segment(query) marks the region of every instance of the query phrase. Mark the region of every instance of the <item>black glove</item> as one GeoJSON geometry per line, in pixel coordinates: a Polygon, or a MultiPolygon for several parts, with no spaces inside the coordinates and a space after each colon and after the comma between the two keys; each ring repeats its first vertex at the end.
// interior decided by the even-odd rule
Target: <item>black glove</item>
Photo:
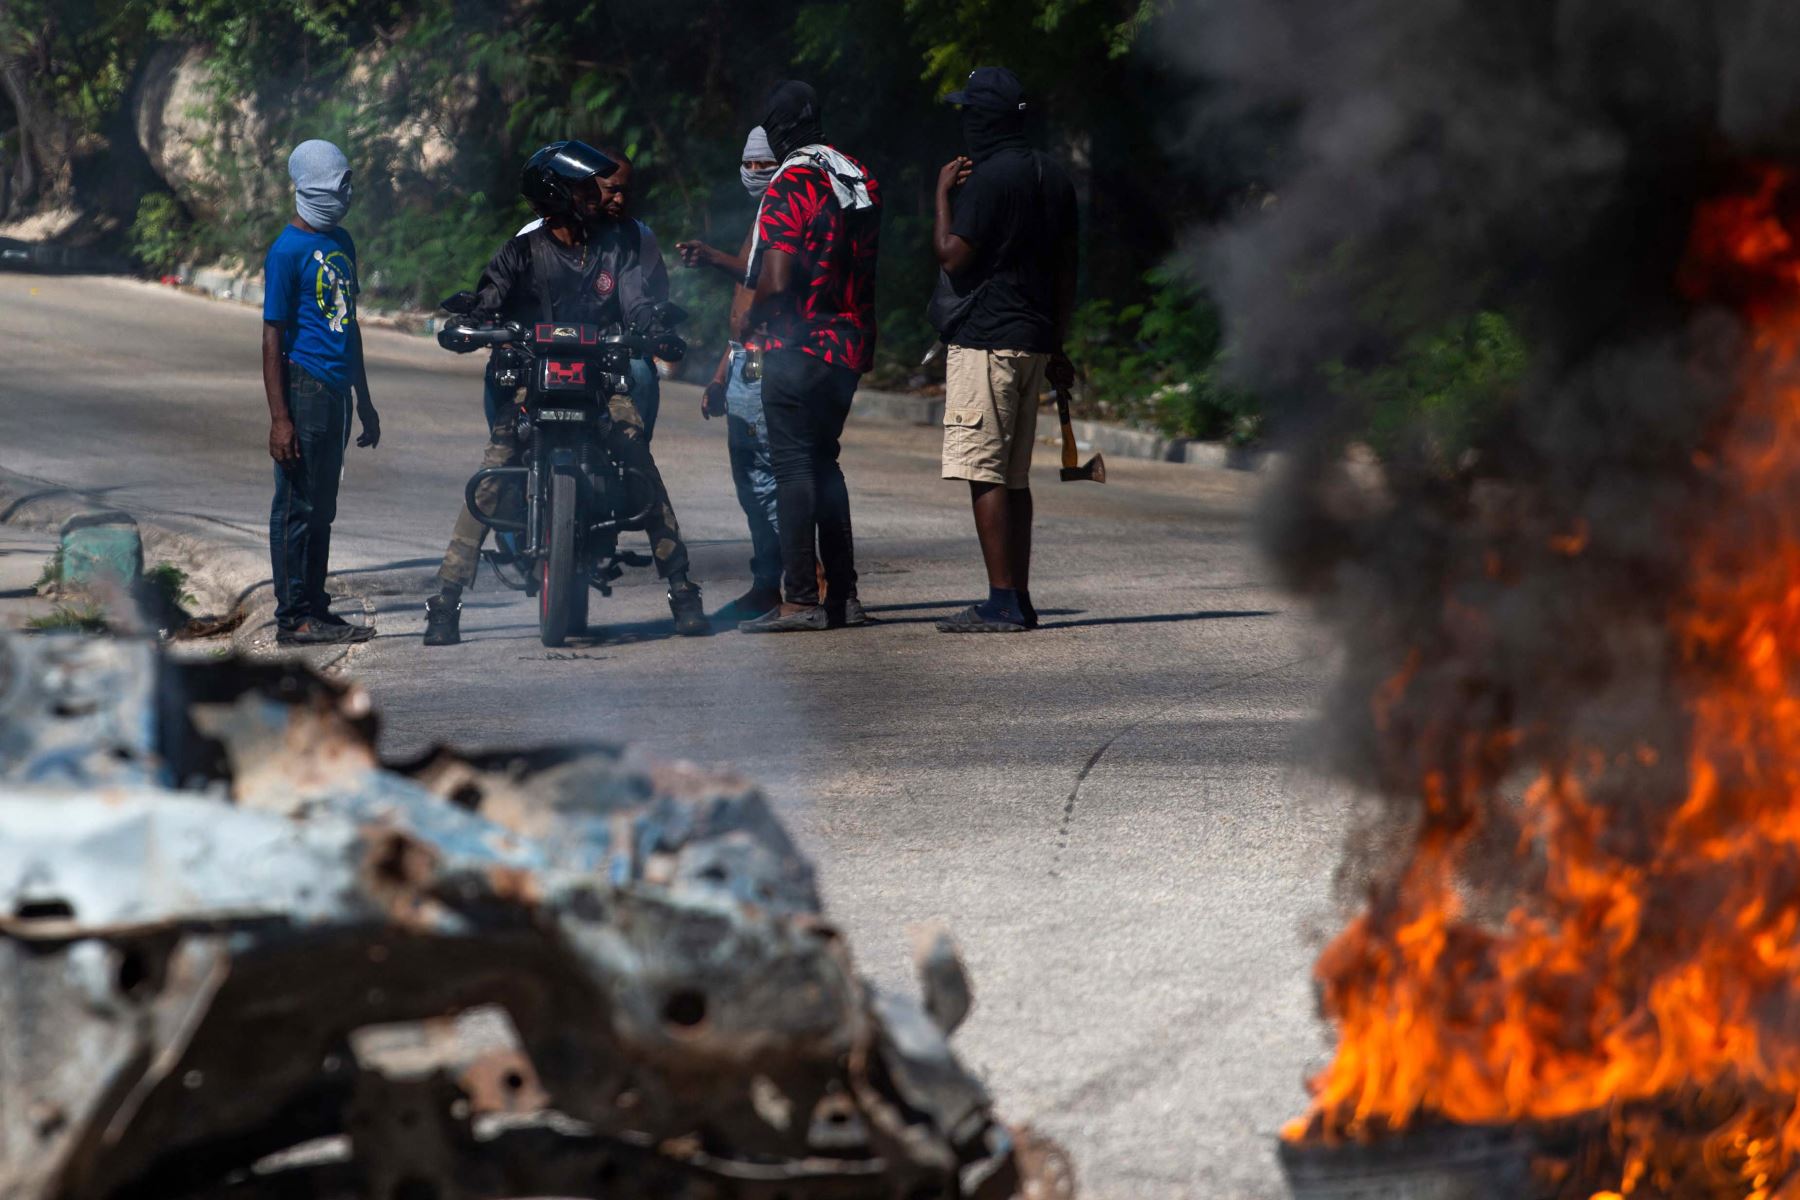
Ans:
{"type": "Polygon", "coordinates": [[[479,344],[473,341],[470,331],[459,325],[446,325],[437,331],[437,341],[441,347],[460,354],[467,353],[479,348],[479,344]]]}

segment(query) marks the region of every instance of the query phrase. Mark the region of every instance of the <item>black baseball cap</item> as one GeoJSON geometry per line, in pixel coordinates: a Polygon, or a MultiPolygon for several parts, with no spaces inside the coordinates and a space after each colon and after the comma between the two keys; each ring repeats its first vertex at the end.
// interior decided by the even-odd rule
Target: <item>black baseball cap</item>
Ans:
{"type": "Polygon", "coordinates": [[[965,87],[944,97],[944,103],[999,112],[1023,112],[1027,106],[1022,85],[1016,76],[1006,67],[977,67],[971,72],[965,87]]]}

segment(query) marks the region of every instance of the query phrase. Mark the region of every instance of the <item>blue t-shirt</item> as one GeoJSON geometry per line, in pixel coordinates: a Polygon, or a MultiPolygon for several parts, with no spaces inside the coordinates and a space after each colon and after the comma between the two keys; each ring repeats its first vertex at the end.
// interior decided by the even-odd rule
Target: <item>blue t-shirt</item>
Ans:
{"type": "Polygon", "coordinates": [[[265,260],[264,319],[283,326],[283,350],[288,360],[325,383],[348,393],[354,375],[349,334],[356,318],[356,254],[353,239],[340,227],[320,234],[288,224],[271,246],[265,260]]]}

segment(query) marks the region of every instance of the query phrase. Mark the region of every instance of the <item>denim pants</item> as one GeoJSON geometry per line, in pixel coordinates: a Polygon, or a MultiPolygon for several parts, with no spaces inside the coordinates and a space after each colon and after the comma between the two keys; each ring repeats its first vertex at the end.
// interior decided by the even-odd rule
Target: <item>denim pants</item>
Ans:
{"type": "Polygon", "coordinates": [[[857,373],[797,350],[765,351],[762,389],[777,496],[786,599],[790,604],[818,605],[818,566],[822,561],[826,583],[834,602],[856,597],[853,539],[848,491],[839,463],[840,440],[859,378],[857,373]]]}
{"type": "Polygon", "coordinates": [[[646,443],[652,440],[660,408],[660,378],[653,363],[642,359],[633,359],[632,364],[632,377],[630,397],[642,421],[646,443]]]}
{"type": "Polygon", "coordinates": [[[749,355],[743,347],[733,343],[726,393],[728,450],[732,475],[739,501],[748,521],[752,549],[751,570],[755,588],[772,592],[780,589],[782,570],[776,483],[771,460],[769,434],[763,407],[761,380],[745,380],[742,374],[749,355]]]}
{"type": "Polygon", "coordinates": [[[349,431],[351,397],[290,363],[288,367],[288,406],[299,444],[299,460],[274,466],[275,488],[270,521],[270,548],[278,628],[293,629],[307,619],[328,613],[330,600],[325,590],[331,536],[349,431]]]}

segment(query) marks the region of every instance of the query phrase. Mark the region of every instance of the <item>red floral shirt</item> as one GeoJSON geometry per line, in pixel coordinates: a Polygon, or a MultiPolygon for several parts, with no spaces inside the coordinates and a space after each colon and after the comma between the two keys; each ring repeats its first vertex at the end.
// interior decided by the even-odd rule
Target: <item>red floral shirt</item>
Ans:
{"type": "Polygon", "coordinates": [[[758,257],[771,248],[793,255],[800,287],[784,296],[769,321],[765,349],[797,349],[835,365],[863,373],[872,367],[876,340],[875,279],[881,204],[877,180],[863,167],[871,207],[851,211],[839,206],[827,177],[811,163],[800,163],[783,170],[770,184],[759,215],[760,243],[758,257]]]}

